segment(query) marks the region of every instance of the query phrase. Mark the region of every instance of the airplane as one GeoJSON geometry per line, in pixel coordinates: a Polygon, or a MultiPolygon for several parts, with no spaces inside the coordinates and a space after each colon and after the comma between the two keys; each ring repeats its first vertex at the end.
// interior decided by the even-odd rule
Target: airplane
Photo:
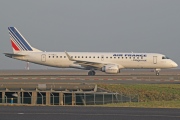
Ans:
{"type": "Polygon", "coordinates": [[[168,57],[162,54],[156,53],[135,53],[129,52],[131,53],[109,52],[56,52],[44,52],[31,46],[18,30],[14,27],[8,27],[13,53],[5,53],[4,52],[5,56],[15,59],[42,65],[61,68],[74,68],[78,69],[89,70],[88,74],[89,76],[93,76],[97,73],[94,71],[98,70],[104,72],[108,74],[116,74],[120,73],[121,69],[155,69],[156,73],[157,77],[158,76],[161,69],[174,68],[178,66],[175,62],[168,57]]]}

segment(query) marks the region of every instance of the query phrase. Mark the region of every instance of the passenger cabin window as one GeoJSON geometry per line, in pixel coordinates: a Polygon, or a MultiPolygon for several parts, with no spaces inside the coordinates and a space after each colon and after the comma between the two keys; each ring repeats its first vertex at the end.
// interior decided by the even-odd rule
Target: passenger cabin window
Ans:
{"type": "Polygon", "coordinates": [[[66,58],[66,56],[63,57],[66,58]]]}
{"type": "Polygon", "coordinates": [[[92,57],[95,58],[95,57],[96,56],[92,57]]]}
{"type": "Polygon", "coordinates": [[[58,58],[58,56],[55,57],[58,58]]]}
{"type": "Polygon", "coordinates": [[[50,56],[49,57],[50,59],[50,56]]]}
{"type": "Polygon", "coordinates": [[[70,57],[73,58],[73,56],[70,57]]]}

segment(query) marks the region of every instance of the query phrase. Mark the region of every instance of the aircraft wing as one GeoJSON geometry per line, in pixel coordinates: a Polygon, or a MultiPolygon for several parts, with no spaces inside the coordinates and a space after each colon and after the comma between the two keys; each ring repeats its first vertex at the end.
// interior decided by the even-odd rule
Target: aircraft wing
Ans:
{"type": "Polygon", "coordinates": [[[85,67],[89,67],[98,68],[96,69],[101,68],[105,65],[112,64],[114,63],[97,62],[87,61],[80,60],[76,60],[72,58],[71,57],[65,50],[65,53],[70,61],[75,61],[74,64],[78,64],[85,67]]]}

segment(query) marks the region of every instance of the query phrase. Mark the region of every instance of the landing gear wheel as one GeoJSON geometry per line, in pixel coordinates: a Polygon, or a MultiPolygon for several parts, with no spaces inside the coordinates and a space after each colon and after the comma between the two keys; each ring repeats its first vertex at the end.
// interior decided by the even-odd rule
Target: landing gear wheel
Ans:
{"type": "Polygon", "coordinates": [[[95,75],[95,71],[89,71],[88,74],[90,76],[94,76],[95,75]]]}
{"type": "Polygon", "coordinates": [[[156,76],[159,76],[159,73],[161,69],[157,68],[155,69],[156,73],[156,76]]]}
{"type": "Polygon", "coordinates": [[[156,72],[156,76],[159,76],[159,72],[156,72]]]}
{"type": "Polygon", "coordinates": [[[95,71],[92,71],[94,77],[95,74],[95,71]]]}

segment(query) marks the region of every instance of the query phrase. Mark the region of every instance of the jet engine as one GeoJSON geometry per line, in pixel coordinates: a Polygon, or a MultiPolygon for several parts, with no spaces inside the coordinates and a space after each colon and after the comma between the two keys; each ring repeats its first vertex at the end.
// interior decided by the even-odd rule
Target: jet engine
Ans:
{"type": "Polygon", "coordinates": [[[115,74],[119,73],[119,67],[116,65],[106,65],[104,66],[103,66],[101,70],[103,70],[101,71],[107,73],[111,74],[115,74]]]}

